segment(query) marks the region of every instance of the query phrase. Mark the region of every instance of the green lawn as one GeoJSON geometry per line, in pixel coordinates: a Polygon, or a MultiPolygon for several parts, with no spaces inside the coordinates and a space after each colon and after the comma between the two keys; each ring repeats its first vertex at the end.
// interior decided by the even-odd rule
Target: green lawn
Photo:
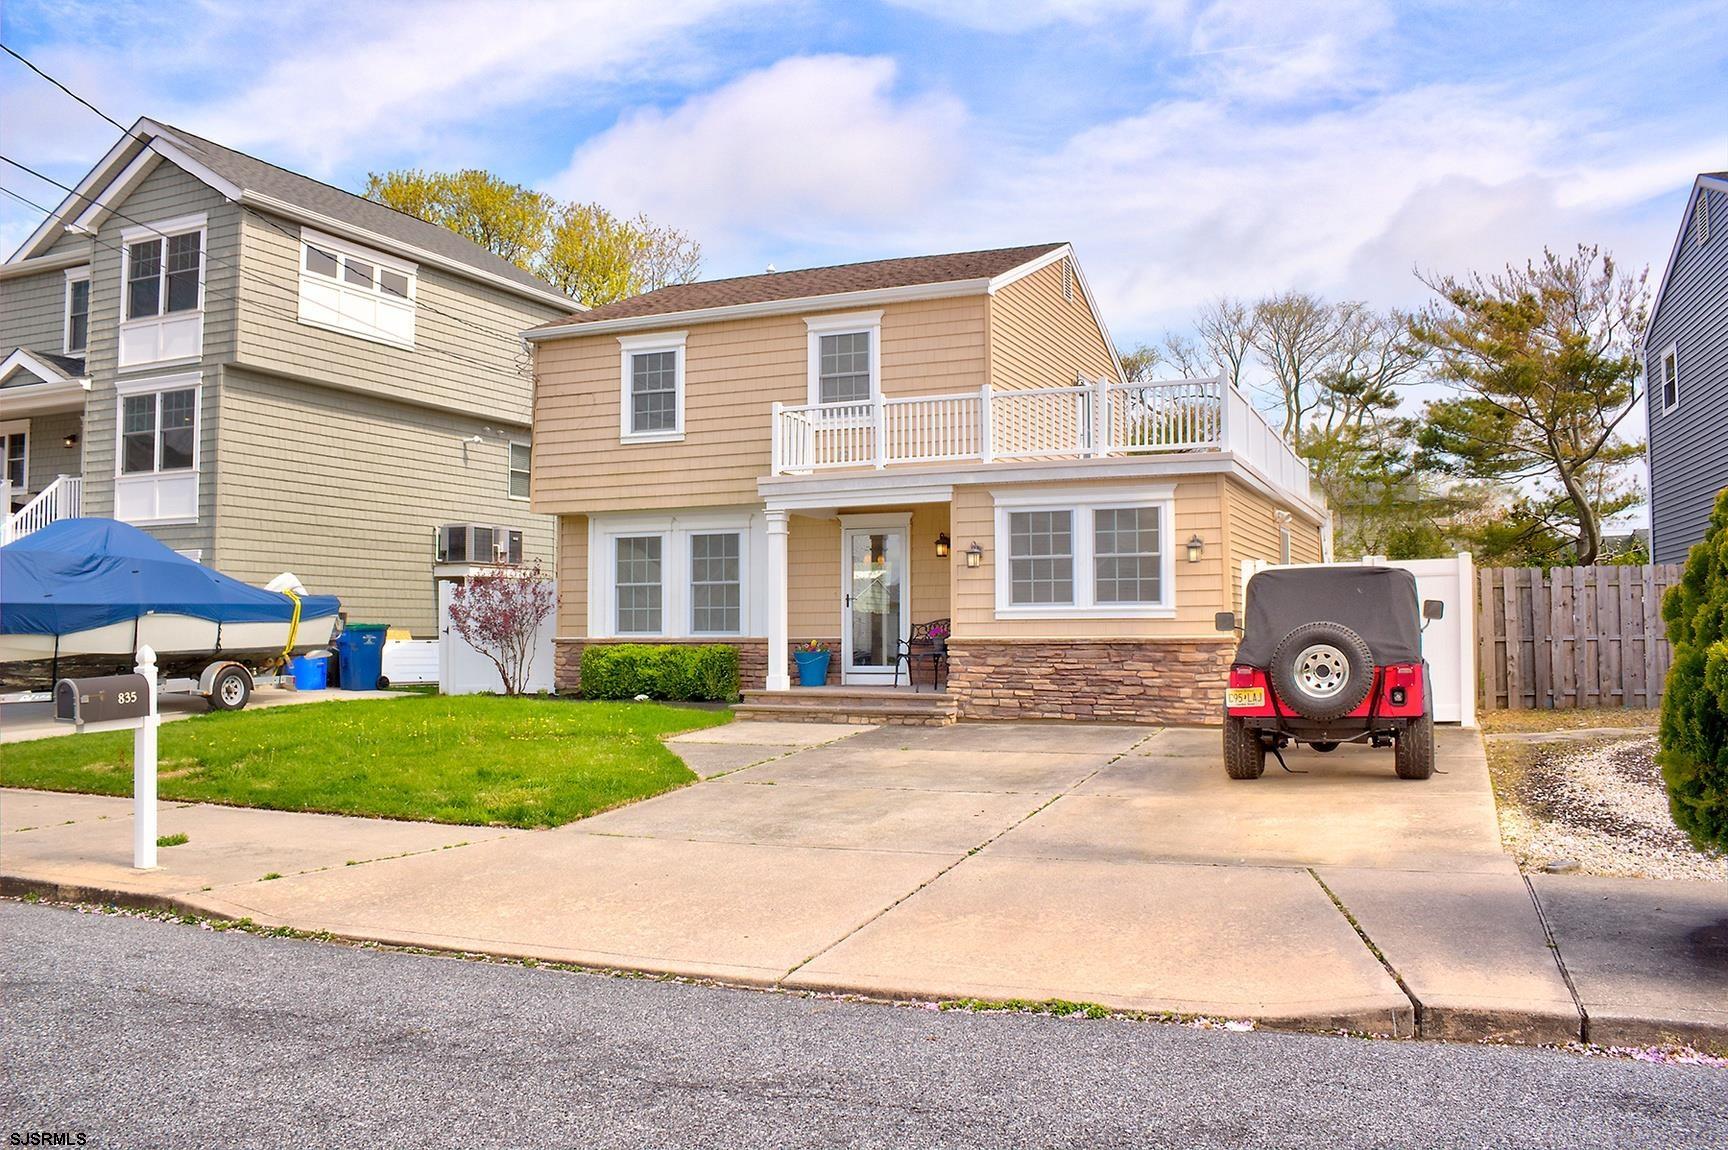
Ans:
{"type": "MultiPolygon", "coordinates": [[[[159,738],[159,794],[163,798],[281,809],[516,827],[553,826],[686,784],[695,777],[658,737],[729,721],[729,713],[646,703],[582,702],[524,698],[418,696],[388,700],[332,702],[201,716],[162,725],[159,738]]],[[[118,795],[131,794],[131,731],[50,738],[0,747],[0,785],[118,795]]]]}

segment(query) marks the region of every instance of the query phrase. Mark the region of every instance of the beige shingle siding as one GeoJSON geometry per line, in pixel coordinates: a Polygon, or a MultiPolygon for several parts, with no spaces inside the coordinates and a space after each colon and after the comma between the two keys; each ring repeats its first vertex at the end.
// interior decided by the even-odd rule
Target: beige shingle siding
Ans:
{"type": "Polygon", "coordinates": [[[230,367],[222,391],[221,471],[227,479],[218,496],[216,563],[228,574],[258,584],[291,569],[315,592],[339,594],[350,619],[409,627],[420,637],[434,637],[436,628],[432,571],[436,527],[446,523],[498,524],[523,529],[525,557],[553,566],[553,520],[530,513],[527,502],[508,498],[508,442],[484,431],[489,421],[337,390],[230,367]],[[476,433],[486,437],[476,445],[463,441],[476,433]]]}
{"type": "MultiPolygon", "coordinates": [[[[562,513],[732,505],[757,501],[756,480],[770,473],[770,405],[807,403],[807,329],[801,314],[693,325],[686,329],[686,436],[681,443],[620,445],[620,346],[615,335],[580,336],[544,342],[537,349],[537,408],[536,505],[539,510],[562,513]]],[[[893,304],[883,309],[881,384],[887,396],[942,394],[977,390],[985,381],[985,297],[977,296],[893,304]]]]}
{"type": "MultiPolygon", "coordinates": [[[[29,468],[28,482],[31,492],[39,492],[61,475],[81,475],[81,441],[69,448],[63,445],[66,436],[81,433],[81,415],[76,412],[29,416],[29,438],[28,442],[29,468]]],[[[4,418],[4,402],[0,399],[0,418],[4,418]]]]}
{"type": "MultiPolygon", "coordinates": [[[[17,347],[24,347],[35,351],[61,354],[64,344],[64,311],[66,303],[66,278],[63,270],[55,270],[0,281],[0,356],[17,347]]],[[[5,407],[0,397],[0,412],[5,407]]]]}
{"type": "Polygon", "coordinates": [[[404,396],[488,419],[526,425],[530,406],[529,359],[517,333],[560,313],[559,306],[534,304],[522,297],[420,264],[417,272],[414,346],[412,350],[299,323],[300,225],[246,209],[241,223],[248,273],[243,285],[238,355],[246,366],[312,380],[320,380],[386,397],[404,396]]]}
{"type": "Polygon", "coordinates": [[[993,385],[1003,388],[1057,387],[1074,384],[1077,372],[1091,379],[1116,375],[1111,351],[1075,277],[1070,300],[1062,295],[1063,261],[1059,260],[1004,287],[990,298],[990,368],[993,385]]]}
{"type": "Polygon", "coordinates": [[[174,374],[201,374],[199,516],[196,524],[149,527],[150,533],[175,549],[201,551],[208,562],[213,548],[217,463],[215,449],[219,417],[220,364],[233,348],[233,308],[238,256],[238,209],[207,186],[167,161],[162,161],[118,204],[120,214],[111,214],[101,223],[92,253],[91,324],[87,361],[92,387],[87,399],[84,433],[84,510],[87,515],[112,516],[114,494],[117,402],[115,388],[122,293],[121,266],[122,235],[127,228],[203,213],[207,215],[203,332],[204,365],[127,370],[128,379],[174,374]]]}
{"type": "MultiPolygon", "coordinates": [[[[1229,501],[1229,555],[1233,607],[1217,609],[1235,609],[1240,606],[1242,589],[1241,564],[1249,559],[1277,563],[1281,557],[1277,511],[1291,508],[1232,478],[1225,478],[1224,483],[1229,501]]],[[[1298,563],[1319,563],[1323,557],[1320,527],[1304,515],[1292,512],[1290,520],[1292,561],[1298,563]]]]}
{"type": "MultiPolygon", "coordinates": [[[[839,519],[792,515],[788,545],[788,637],[795,642],[811,639],[833,640],[841,635],[843,583],[842,525],[839,519]]],[[[912,512],[908,605],[911,622],[925,622],[950,615],[950,560],[935,556],[936,535],[950,530],[949,508],[942,504],[921,504],[909,506],[871,508],[865,513],[912,512]]]]}
{"type": "MultiPolygon", "coordinates": [[[[1006,542],[995,539],[994,501],[991,488],[982,484],[955,487],[952,511],[954,614],[958,636],[978,638],[1074,638],[1111,637],[1138,638],[1213,637],[1214,614],[1222,608],[1223,588],[1222,506],[1216,481],[1211,476],[1180,480],[1176,486],[1175,524],[1168,543],[1175,548],[1175,618],[1032,619],[995,619],[995,565],[1003,560],[1006,542]],[[1184,543],[1196,533],[1207,543],[1200,563],[1187,563],[1184,543]],[[979,569],[964,566],[964,551],[975,540],[985,552],[979,569]]],[[[1049,486],[1083,492],[1095,485],[1084,481],[1049,486]]]]}
{"type": "Polygon", "coordinates": [[[556,636],[562,638],[582,639],[587,637],[589,520],[583,515],[566,515],[557,518],[557,569],[559,573],[556,636]]]}

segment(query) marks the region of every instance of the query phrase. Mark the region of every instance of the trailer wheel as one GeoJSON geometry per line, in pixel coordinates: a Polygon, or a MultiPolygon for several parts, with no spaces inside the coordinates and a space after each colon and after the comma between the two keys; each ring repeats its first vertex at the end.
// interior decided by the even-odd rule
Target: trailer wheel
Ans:
{"type": "Polygon", "coordinates": [[[1249,728],[1243,719],[1226,716],[1223,728],[1223,745],[1225,768],[1229,778],[1239,780],[1258,779],[1263,774],[1265,762],[1265,748],[1257,732],[1249,728]]]}
{"type": "Polygon", "coordinates": [[[1430,778],[1434,770],[1435,756],[1433,722],[1431,710],[1413,721],[1398,734],[1395,744],[1395,767],[1397,775],[1400,779],[1421,780],[1430,778]]]}
{"type": "Polygon", "coordinates": [[[212,683],[208,701],[210,709],[214,711],[239,711],[247,705],[252,689],[251,677],[242,667],[230,666],[217,673],[212,683]]]}

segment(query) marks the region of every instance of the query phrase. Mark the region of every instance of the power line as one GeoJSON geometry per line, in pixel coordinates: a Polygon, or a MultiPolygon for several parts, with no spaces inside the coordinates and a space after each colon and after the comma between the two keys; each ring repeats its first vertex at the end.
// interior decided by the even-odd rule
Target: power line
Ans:
{"type": "MultiPolygon", "coordinates": [[[[239,307],[243,304],[238,293],[228,293],[211,287],[206,273],[201,267],[200,284],[204,299],[225,299],[239,307]]],[[[262,299],[252,298],[245,304],[296,322],[300,321],[298,314],[262,299]]],[[[451,351],[438,349],[437,353],[490,373],[498,371],[499,365],[491,364],[451,351]]],[[[223,261],[239,273],[273,289],[280,288],[280,284],[262,275],[223,261]]],[[[47,213],[51,210],[0,184],[0,192],[36,210],[47,213]]],[[[93,245],[118,253],[124,253],[124,246],[101,240],[93,234],[87,237],[93,245]]],[[[150,228],[158,237],[167,238],[166,234],[148,225],[140,225],[150,228]]]]}
{"type": "MultiPolygon", "coordinates": [[[[150,140],[126,126],[62,82],[45,72],[11,47],[0,42],[0,48],[43,79],[110,124],[120,129],[123,134],[148,145],[150,140]]],[[[412,302],[417,307],[485,334],[521,342],[521,331],[506,331],[474,322],[465,317],[444,311],[416,297],[412,302]]],[[[254,217],[298,243],[302,238],[266,215],[242,205],[243,209],[249,210],[254,217]]],[[[7,158],[8,162],[51,184],[88,201],[89,197],[83,196],[63,183],[7,158]]],[[[525,366],[525,354],[517,360],[519,369],[525,366]]],[[[131,219],[116,211],[122,218],[131,219]]]]}

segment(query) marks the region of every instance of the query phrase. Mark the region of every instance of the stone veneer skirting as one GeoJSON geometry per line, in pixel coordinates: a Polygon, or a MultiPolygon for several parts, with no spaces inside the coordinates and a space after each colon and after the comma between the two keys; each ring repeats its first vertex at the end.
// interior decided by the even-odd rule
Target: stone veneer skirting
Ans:
{"type": "Polygon", "coordinates": [[[555,663],[555,685],[559,693],[573,696],[580,693],[580,663],[582,651],[589,645],[617,645],[627,643],[640,643],[646,645],[683,645],[692,646],[723,645],[735,647],[739,654],[741,690],[763,689],[766,684],[767,662],[767,639],[672,639],[644,638],[640,639],[618,639],[584,640],[558,639],[554,641],[555,663]]]}
{"type": "Polygon", "coordinates": [[[962,719],[1058,719],[1192,724],[1221,722],[1224,689],[1235,643],[1227,639],[1163,640],[1115,639],[1031,640],[951,639],[948,691],[960,697],[962,719]]]}

